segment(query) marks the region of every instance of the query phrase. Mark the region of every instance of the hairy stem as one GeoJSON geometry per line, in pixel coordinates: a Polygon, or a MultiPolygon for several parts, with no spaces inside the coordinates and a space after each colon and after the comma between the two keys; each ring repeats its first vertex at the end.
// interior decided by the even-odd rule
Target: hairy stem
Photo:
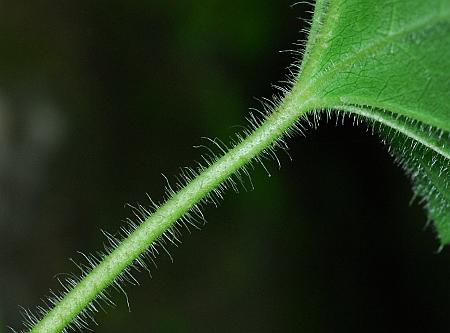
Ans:
{"type": "Polygon", "coordinates": [[[82,280],[39,322],[34,327],[32,332],[39,333],[61,332],[78,314],[106,288],[144,251],[190,209],[223,182],[269,147],[293,126],[298,119],[309,110],[313,109],[313,101],[307,91],[297,92],[286,95],[283,101],[266,120],[263,124],[239,144],[224,155],[181,190],[175,194],[150,216],[113,251],[82,280]]]}

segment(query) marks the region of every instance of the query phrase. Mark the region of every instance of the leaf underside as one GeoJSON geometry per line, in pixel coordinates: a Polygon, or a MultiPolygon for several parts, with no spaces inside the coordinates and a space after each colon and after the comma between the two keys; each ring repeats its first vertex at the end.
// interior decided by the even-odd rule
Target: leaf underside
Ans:
{"type": "Polygon", "coordinates": [[[139,205],[138,225],[131,221],[130,229],[122,229],[124,236],[120,240],[111,234],[105,233],[112,246],[105,252],[86,258],[89,265],[76,265],[83,272],[80,279],[70,275],[61,294],[52,293],[48,303],[54,305],[54,309],[38,307],[37,315],[25,311],[25,326],[35,332],[58,332],[75,327],[86,327],[86,320],[97,311],[96,304],[101,301],[109,304],[107,288],[114,286],[123,291],[121,284],[131,278],[131,264],[138,263],[142,269],[149,269],[142,261],[149,258],[153,262],[155,243],[165,250],[165,238],[174,245],[178,235],[171,226],[184,214],[197,213],[203,217],[197,205],[204,197],[215,202],[209,194],[231,178],[231,174],[259,155],[285,131],[306,111],[336,110],[360,117],[369,122],[389,146],[391,151],[413,180],[416,194],[424,200],[430,220],[434,221],[442,245],[450,243],[450,19],[450,0],[318,0],[304,57],[291,92],[286,94],[286,101],[302,110],[295,112],[293,106],[276,109],[260,127],[253,126],[254,132],[222,158],[212,160],[208,168],[188,169],[192,174],[182,174],[187,180],[186,187],[181,186],[177,195],[170,186],[168,200],[152,214],[139,205]],[[272,128],[280,132],[273,134],[272,128]]]}
{"type": "Polygon", "coordinates": [[[297,86],[308,86],[322,109],[335,109],[356,114],[377,123],[381,136],[389,145],[391,151],[413,180],[416,194],[424,199],[429,218],[434,221],[442,245],[450,243],[450,63],[450,0],[413,1],[334,0],[317,2],[311,33],[297,86]]]}

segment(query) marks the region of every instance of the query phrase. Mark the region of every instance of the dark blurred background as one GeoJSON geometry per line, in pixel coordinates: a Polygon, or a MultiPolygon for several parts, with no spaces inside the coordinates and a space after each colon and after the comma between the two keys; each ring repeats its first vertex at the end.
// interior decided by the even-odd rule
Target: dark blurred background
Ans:
{"type": "MultiPolygon", "coordinates": [[[[18,306],[33,307],[56,283],[53,274],[75,270],[67,259],[80,250],[90,253],[102,247],[100,228],[114,232],[131,213],[124,203],[146,202],[145,192],[160,200],[165,182],[161,172],[173,177],[180,166],[192,165],[201,153],[191,147],[202,142],[201,136],[226,138],[236,130],[235,125],[244,125],[248,107],[259,107],[254,98],[273,94],[269,84],[282,80],[293,55],[277,51],[295,48],[292,43],[306,37],[298,31],[305,25],[297,17],[309,18],[308,6],[291,6],[293,0],[241,1],[198,0],[110,1],[11,1],[0,1],[0,228],[1,240],[0,261],[0,332],[7,324],[17,328],[20,322],[18,306]]],[[[175,263],[161,255],[151,281],[145,273],[138,276],[143,286],[127,288],[132,310],[129,314],[123,294],[114,295],[118,307],[99,317],[101,332],[448,332],[450,307],[449,289],[450,255],[447,249],[437,255],[439,245],[417,200],[411,206],[412,186],[376,137],[349,123],[337,126],[332,121],[290,142],[292,161],[282,157],[282,170],[278,172],[276,163],[267,164],[273,177],[269,178],[261,167],[253,173],[254,192],[230,193],[219,209],[208,208],[205,213],[209,222],[203,230],[184,237],[183,246],[171,250],[175,263]]]]}

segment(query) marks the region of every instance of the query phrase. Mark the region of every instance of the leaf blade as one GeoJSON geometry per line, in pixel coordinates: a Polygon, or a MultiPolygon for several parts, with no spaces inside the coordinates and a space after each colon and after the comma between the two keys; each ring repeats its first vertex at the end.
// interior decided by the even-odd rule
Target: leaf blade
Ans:
{"type": "Polygon", "coordinates": [[[416,193],[425,199],[429,218],[434,221],[442,244],[450,243],[450,185],[449,177],[450,163],[450,2],[434,0],[429,2],[350,0],[318,1],[318,6],[327,14],[322,22],[315,21],[312,28],[317,34],[309,46],[308,51],[297,86],[306,86],[320,108],[346,111],[382,124],[380,133],[383,139],[389,143],[398,160],[414,180],[416,193]]]}

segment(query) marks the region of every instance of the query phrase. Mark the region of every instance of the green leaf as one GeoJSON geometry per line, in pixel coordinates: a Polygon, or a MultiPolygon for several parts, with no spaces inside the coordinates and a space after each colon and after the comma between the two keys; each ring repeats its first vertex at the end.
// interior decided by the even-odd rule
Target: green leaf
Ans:
{"type": "Polygon", "coordinates": [[[416,193],[425,199],[429,217],[434,221],[442,244],[450,243],[450,134],[450,1],[401,1],[335,0],[331,1],[318,1],[310,40],[301,69],[301,75],[294,89],[307,90],[320,108],[347,111],[370,119],[389,129],[381,129],[381,135],[391,147],[392,151],[414,180],[416,193]]]}
{"type": "Polygon", "coordinates": [[[297,129],[306,113],[334,110],[366,119],[388,144],[392,152],[414,180],[416,193],[425,200],[430,219],[434,220],[442,244],[450,243],[450,187],[449,183],[450,153],[450,1],[394,0],[319,0],[316,4],[312,27],[303,62],[291,90],[282,89],[283,97],[273,102],[274,106],[259,119],[252,114],[250,118],[250,127],[237,135],[237,139],[227,146],[214,139],[210,142],[224,154],[205,158],[205,163],[193,168],[183,168],[175,192],[168,183],[166,201],[150,210],[139,205],[136,212],[137,221],[132,221],[118,234],[104,233],[109,241],[106,251],[85,257],[86,262],[78,265],[81,277],[71,275],[62,282],[64,291],[60,294],[53,293],[46,304],[51,304],[51,308],[38,307],[38,316],[25,311],[25,328],[34,332],[60,332],[68,328],[84,328],[97,310],[98,305],[111,303],[107,290],[113,286],[122,291],[123,281],[133,281],[132,269],[145,270],[159,251],[166,251],[166,246],[179,243],[180,229],[191,225],[195,227],[203,218],[201,206],[222,200],[224,191],[229,188],[235,189],[248,173],[246,167],[274,155],[274,149],[285,147],[284,139],[297,129]]]}

